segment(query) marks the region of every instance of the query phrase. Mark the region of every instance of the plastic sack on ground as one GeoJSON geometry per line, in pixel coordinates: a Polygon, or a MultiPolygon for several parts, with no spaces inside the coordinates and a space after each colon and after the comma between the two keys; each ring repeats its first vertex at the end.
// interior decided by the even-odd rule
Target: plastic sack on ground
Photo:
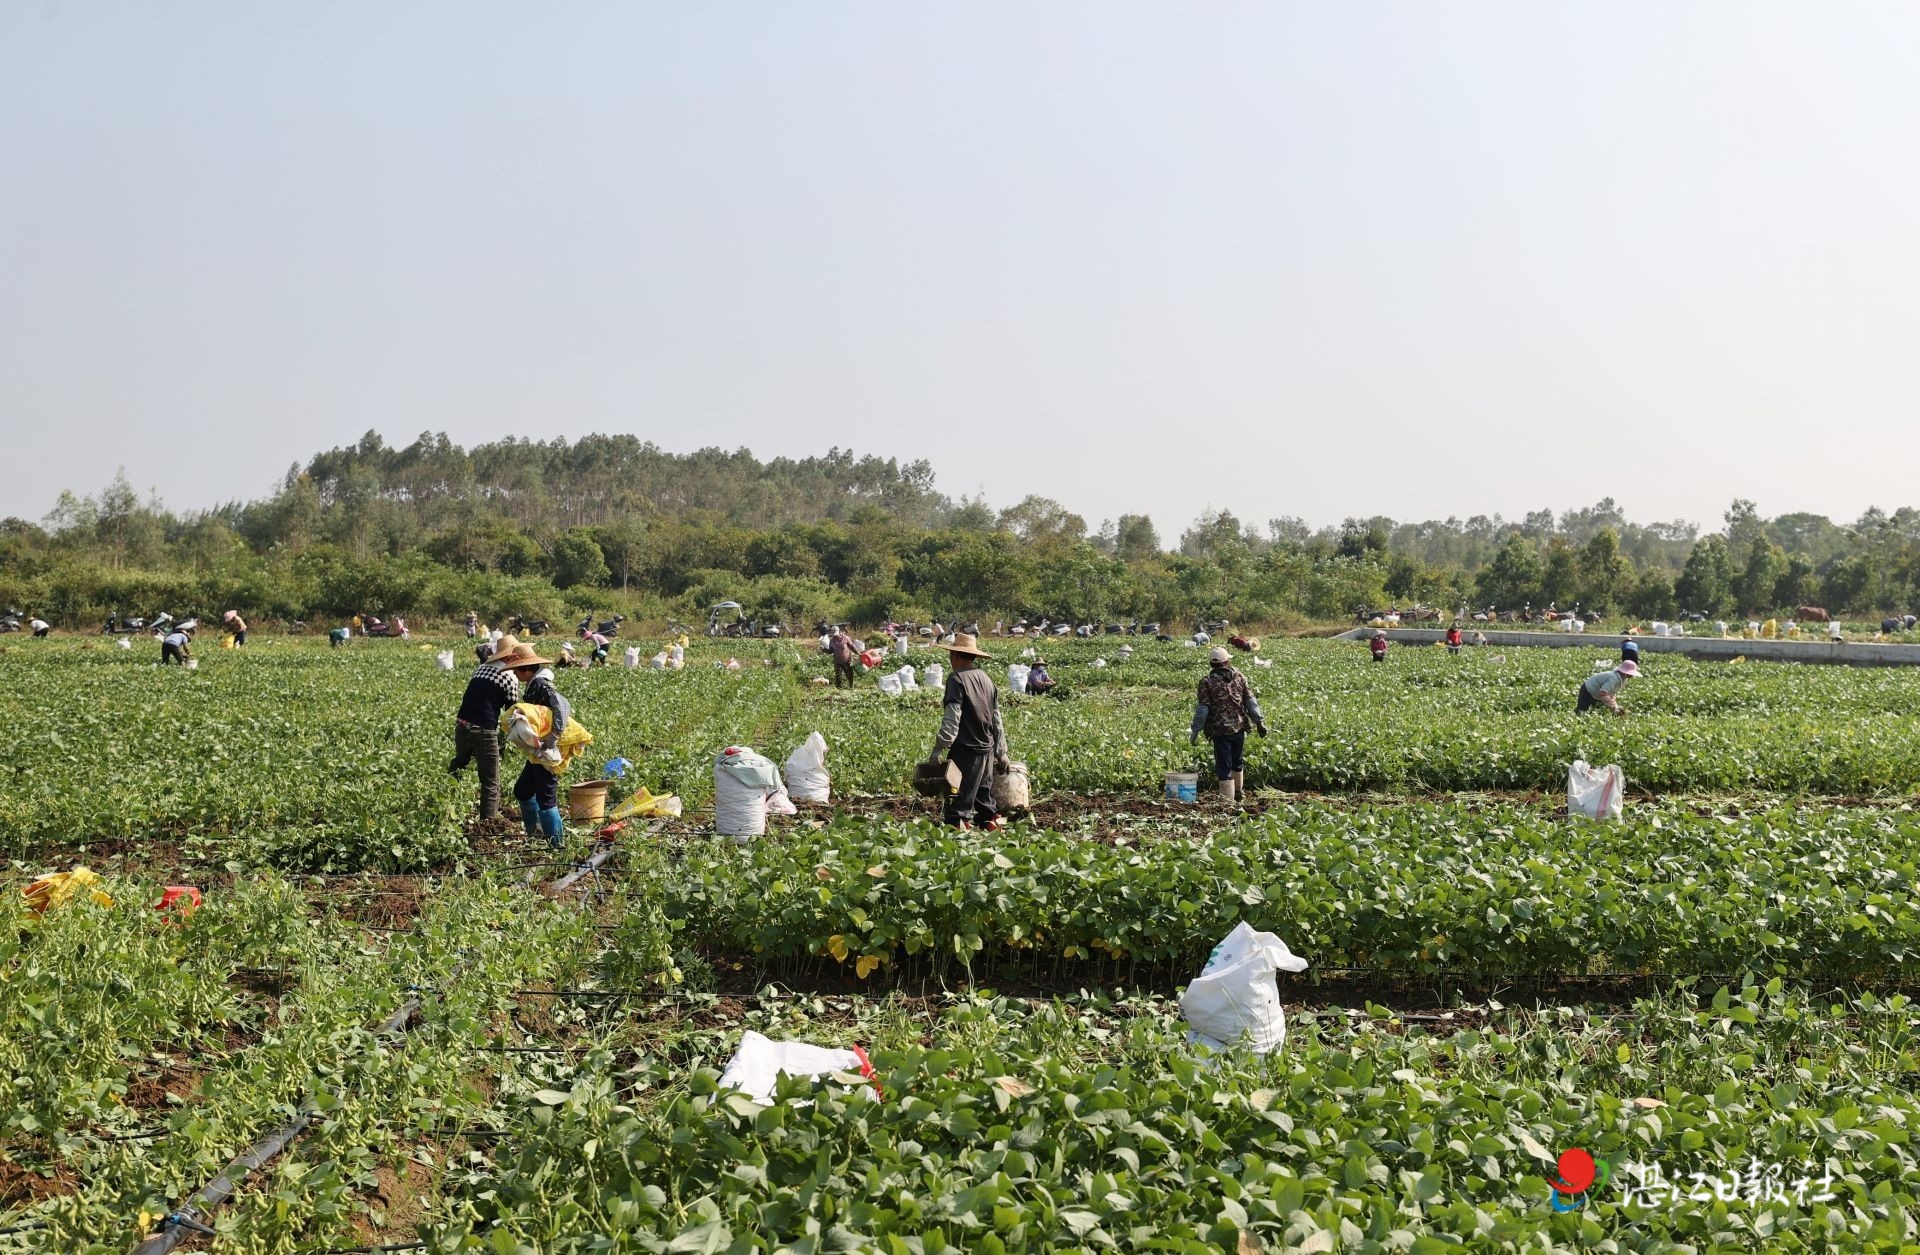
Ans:
{"type": "Polygon", "coordinates": [[[435,656],[438,669],[444,671],[452,671],[454,667],[454,655],[451,650],[437,652],[435,656]]]}
{"type": "Polygon", "coordinates": [[[630,646],[623,649],[623,665],[628,669],[637,669],[641,660],[641,650],[637,647],[630,646]]]}
{"type": "Polygon", "coordinates": [[[520,753],[528,761],[547,767],[556,774],[564,773],[581,750],[592,743],[593,737],[577,718],[570,718],[555,747],[558,753],[558,762],[543,757],[541,743],[551,730],[553,711],[543,704],[521,702],[509,707],[502,715],[502,730],[510,747],[520,753]]]}
{"type": "Polygon", "coordinates": [[[830,801],[830,777],[826,767],[827,744],[822,734],[816,731],[811,733],[803,744],[794,750],[785,763],[785,774],[788,793],[793,800],[824,805],[830,801]]]}
{"type": "Polygon", "coordinates": [[[1027,693],[1027,686],[1031,668],[1025,664],[1009,664],[1008,671],[1008,682],[1010,691],[1017,694],[1027,693]]]}
{"type": "Polygon", "coordinates": [[[102,889],[96,887],[101,878],[89,868],[79,865],[70,871],[48,873],[32,879],[21,891],[31,912],[36,915],[42,914],[50,907],[64,905],[83,890],[87,890],[95,902],[104,906],[112,906],[115,900],[102,889]]]}
{"type": "Polygon", "coordinates": [[[650,661],[650,668],[658,670],[669,669],[669,654],[665,651],[661,651],[653,656],[650,661]]]}
{"type": "Polygon", "coordinates": [[[719,834],[744,839],[764,834],[770,795],[784,792],[778,769],[772,761],[746,747],[729,746],[717,756],[714,764],[716,829],[719,834]]]}
{"type": "MultiPolygon", "coordinates": [[[[864,1050],[856,1046],[848,1049],[827,1048],[801,1042],[776,1042],[750,1029],[743,1033],[739,1047],[718,1082],[720,1090],[737,1090],[764,1107],[772,1104],[779,1076],[814,1079],[843,1073],[851,1085],[858,1077],[872,1082],[877,1075],[864,1050]]],[[[878,1086],[873,1087],[874,1097],[879,1098],[878,1086]]]]}
{"type": "Polygon", "coordinates": [[[1597,769],[1582,760],[1576,760],[1570,765],[1567,788],[1568,816],[1602,820],[1619,820],[1623,815],[1625,782],[1623,770],[1616,764],[1597,769]]]}
{"type": "Polygon", "coordinates": [[[1009,762],[1007,773],[995,773],[993,788],[993,798],[998,808],[1003,811],[1020,811],[1030,809],[1030,780],[1027,763],[1020,761],[1009,762]]]}
{"type": "Polygon", "coordinates": [[[936,663],[927,666],[921,678],[922,686],[930,688],[943,688],[946,676],[944,668],[940,664],[936,663]]]}
{"type": "Polygon", "coordinates": [[[766,797],[766,812],[771,815],[792,816],[797,814],[797,808],[790,794],[784,788],[766,797]]]}
{"type": "Polygon", "coordinates": [[[608,816],[608,821],[613,822],[634,818],[679,818],[683,812],[682,800],[673,794],[655,795],[643,787],[635,794],[616,806],[608,816]]]}
{"type": "Polygon", "coordinates": [[[668,652],[668,668],[677,670],[683,669],[685,660],[685,645],[677,642],[668,652]]]}
{"type": "Polygon", "coordinates": [[[897,673],[887,673],[877,677],[878,686],[882,692],[890,696],[899,696],[903,691],[901,679],[897,673]]]}
{"type": "Polygon", "coordinates": [[[1278,971],[1299,972],[1308,967],[1307,961],[1295,955],[1276,934],[1258,931],[1242,921],[1216,946],[1202,972],[1181,995],[1180,1006],[1191,1030],[1190,1040],[1220,1049],[1243,1042],[1257,1054],[1268,1054],[1284,1044],[1287,1030],[1275,975],[1278,971]]]}
{"type": "Polygon", "coordinates": [[[917,689],[916,674],[915,668],[910,665],[903,665],[896,674],[900,677],[902,691],[909,691],[917,689]]]}

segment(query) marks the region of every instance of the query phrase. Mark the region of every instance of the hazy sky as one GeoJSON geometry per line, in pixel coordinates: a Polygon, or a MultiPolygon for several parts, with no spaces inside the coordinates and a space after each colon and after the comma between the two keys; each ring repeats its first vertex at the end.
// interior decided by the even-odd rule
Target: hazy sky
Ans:
{"type": "Polygon", "coordinates": [[[440,429],[461,442],[627,430],[674,450],[713,444],[798,456],[840,447],[935,462],[942,489],[1007,505],[1032,492],[1055,496],[1090,520],[1145,509],[1171,536],[1207,507],[1328,523],[1354,513],[1416,518],[1579,506],[1612,494],[1636,518],[1717,520],[1731,497],[1845,517],[1920,500],[1920,6],[1904,3],[878,3],[0,3],[0,515],[42,516],[63,486],[94,492],[120,467],[178,509],[265,494],[292,462],[377,428],[394,444],[440,429]]]}

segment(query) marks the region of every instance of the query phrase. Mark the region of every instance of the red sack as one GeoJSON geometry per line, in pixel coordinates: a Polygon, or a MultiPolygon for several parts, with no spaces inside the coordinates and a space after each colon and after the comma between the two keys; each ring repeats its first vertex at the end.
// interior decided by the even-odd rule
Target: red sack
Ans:
{"type": "Polygon", "coordinates": [[[169,915],[175,923],[192,915],[203,903],[203,895],[199,889],[193,886],[171,885],[164,888],[162,899],[154,906],[156,910],[169,915]]]}

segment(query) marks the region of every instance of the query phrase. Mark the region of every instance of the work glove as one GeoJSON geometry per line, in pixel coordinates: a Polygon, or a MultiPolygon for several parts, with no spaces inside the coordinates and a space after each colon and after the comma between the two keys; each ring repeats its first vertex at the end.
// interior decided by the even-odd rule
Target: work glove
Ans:
{"type": "Polygon", "coordinates": [[[1257,733],[1261,738],[1265,738],[1268,734],[1267,729],[1263,721],[1255,724],[1255,729],[1257,733]]]}
{"type": "Polygon", "coordinates": [[[1190,746],[1197,745],[1199,737],[1198,732],[1190,731],[1189,738],[1190,746]]]}

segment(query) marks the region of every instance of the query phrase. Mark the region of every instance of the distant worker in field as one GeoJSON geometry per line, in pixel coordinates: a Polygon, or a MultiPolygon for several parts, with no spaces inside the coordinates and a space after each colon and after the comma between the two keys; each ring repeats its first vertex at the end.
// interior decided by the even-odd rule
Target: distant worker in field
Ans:
{"type": "Polygon", "coordinates": [[[1622,661],[1631,661],[1637,664],[1640,656],[1640,648],[1637,641],[1628,637],[1622,639],[1621,650],[1622,661]]]}
{"type": "Polygon", "coordinates": [[[1463,646],[1463,638],[1460,624],[1456,622],[1448,628],[1446,635],[1446,644],[1450,654],[1459,654],[1463,646]]]}
{"type": "Polygon", "coordinates": [[[233,643],[235,647],[243,647],[246,643],[248,625],[236,610],[227,610],[223,615],[223,622],[227,630],[234,638],[233,643]]]}
{"type": "Polygon", "coordinates": [[[1030,669],[1027,681],[1027,692],[1038,695],[1046,695],[1056,687],[1057,681],[1051,676],[1045,659],[1036,657],[1030,669]]]}
{"type": "Polygon", "coordinates": [[[177,663],[184,666],[191,659],[191,632],[176,628],[162,638],[162,665],[177,663]]]}
{"type": "Polygon", "coordinates": [[[501,807],[500,775],[501,761],[500,723],[503,712],[520,698],[520,680],[501,660],[519,648],[517,640],[507,636],[502,643],[508,646],[477,666],[470,677],[457,714],[454,732],[455,754],[447,770],[457,776],[469,762],[474,762],[479,779],[479,818],[483,821],[498,817],[501,807]]]}
{"type": "Polygon", "coordinates": [[[979,649],[974,635],[960,632],[946,645],[952,669],[944,688],[942,720],[929,762],[937,764],[943,750],[961,773],[959,788],[948,798],[942,819],[950,825],[964,829],[972,827],[977,818],[981,828],[996,830],[1006,826],[993,799],[992,771],[1006,772],[1010,762],[994,682],[979,665],[979,659],[992,657],[979,649]]]}
{"type": "Polygon", "coordinates": [[[836,626],[829,639],[828,649],[833,665],[833,683],[835,687],[853,688],[855,684],[854,662],[856,654],[854,642],[844,624],[836,626]]]}
{"type": "Polygon", "coordinates": [[[1244,799],[1245,737],[1249,727],[1265,738],[1264,718],[1246,677],[1232,665],[1228,649],[1214,647],[1209,654],[1210,671],[1198,684],[1196,707],[1190,729],[1190,744],[1196,743],[1202,730],[1211,738],[1219,796],[1230,802],[1244,799]]]}
{"type": "Polygon", "coordinates": [[[1623,690],[1627,681],[1638,676],[1639,672],[1637,661],[1629,659],[1623,661],[1613,670],[1594,674],[1583,681],[1579,691],[1576,713],[1586,713],[1598,705],[1603,705],[1617,714],[1626,714],[1625,710],[1619,703],[1617,695],[1623,690]]]}
{"type": "Polygon", "coordinates": [[[352,632],[351,627],[335,627],[329,631],[330,648],[336,648],[346,645],[351,638],[352,632]]]}
{"type": "Polygon", "coordinates": [[[477,612],[471,609],[466,613],[465,624],[466,637],[471,640],[478,635],[478,619],[477,612]]]}
{"type": "Polygon", "coordinates": [[[35,617],[29,621],[29,627],[34,638],[47,638],[50,633],[50,625],[42,619],[35,617]]]}
{"type": "Polygon", "coordinates": [[[1386,662],[1388,647],[1388,641],[1384,629],[1375,629],[1369,643],[1372,661],[1377,662],[1386,662]]]}

